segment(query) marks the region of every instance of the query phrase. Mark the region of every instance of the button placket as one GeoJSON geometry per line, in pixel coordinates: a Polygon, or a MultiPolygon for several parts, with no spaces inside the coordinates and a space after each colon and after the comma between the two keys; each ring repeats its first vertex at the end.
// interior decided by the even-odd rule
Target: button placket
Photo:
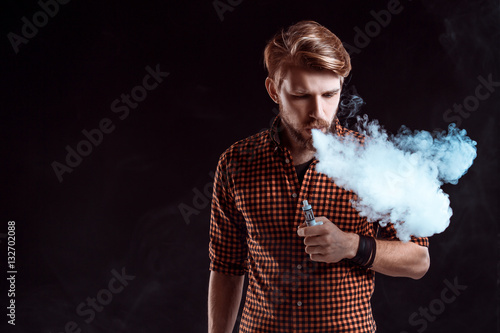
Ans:
{"type": "Polygon", "coordinates": [[[284,170],[286,174],[290,181],[290,184],[292,188],[290,190],[292,198],[296,199],[299,195],[298,194],[300,190],[300,188],[296,185],[298,185],[298,181],[295,169],[293,165],[292,164],[292,158],[289,151],[285,148],[283,151],[282,161],[284,162],[284,170]],[[292,180],[295,179],[295,181],[292,180]]]}

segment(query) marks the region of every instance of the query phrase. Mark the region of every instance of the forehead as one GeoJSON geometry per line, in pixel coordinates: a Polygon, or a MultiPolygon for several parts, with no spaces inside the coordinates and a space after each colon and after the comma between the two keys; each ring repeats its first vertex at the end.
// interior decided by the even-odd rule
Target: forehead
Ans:
{"type": "Polygon", "coordinates": [[[327,70],[315,70],[296,66],[288,68],[288,69],[283,78],[282,86],[287,90],[302,90],[310,92],[322,92],[340,89],[341,85],[340,77],[331,71],[327,70]]]}

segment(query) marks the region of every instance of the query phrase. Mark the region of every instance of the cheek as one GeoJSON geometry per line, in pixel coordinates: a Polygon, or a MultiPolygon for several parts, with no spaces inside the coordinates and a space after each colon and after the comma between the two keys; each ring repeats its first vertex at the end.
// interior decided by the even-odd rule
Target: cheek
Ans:
{"type": "Polygon", "coordinates": [[[332,98],[328,99],[327,102],[330,105],[338,105],[338,104],[340,100],[340,95],[338,94],[332,98]]]}
{"type": "Polygon", "coordinates": [[[290,116],[298,119],[302,118],[305,114],[304,109],[305,111],[306,107],[304,101],[298,100],[282,100],[283,110],[286,113],[290,116]]]}
{"type": "Polygon", "coordinates": [[[325,105],[325,109],[327,110],[328,115],[332,115],[335,114],[338,108],[339,103],[340,99],[341,98],[337,97],[327,101],[325,105]]]}

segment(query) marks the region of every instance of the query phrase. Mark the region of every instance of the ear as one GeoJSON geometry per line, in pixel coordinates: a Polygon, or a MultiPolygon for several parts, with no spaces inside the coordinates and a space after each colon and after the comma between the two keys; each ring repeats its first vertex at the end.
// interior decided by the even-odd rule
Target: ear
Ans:
{"type": "Polygon", "coordinates": [[[267,77],[265,81],[266,90],[271,98],[275,103],[279,104],[279,96],[277,90],[276,84],[275,83],[271,78],[267,77]]]}

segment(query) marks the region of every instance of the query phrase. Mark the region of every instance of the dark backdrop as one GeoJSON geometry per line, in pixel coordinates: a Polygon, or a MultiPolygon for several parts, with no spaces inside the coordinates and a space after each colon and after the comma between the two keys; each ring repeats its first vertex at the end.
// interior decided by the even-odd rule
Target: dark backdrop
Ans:
{"type": "Polygon", "coordinates": [[[303,19],[318,20],[351,46],[353,69],[349,84],[367,102],[362,110],[394,133],[403,123],[413,129],[445,129],[451,121],[458,122],[478,144],[478,158],[458,185],[445,186],[454,212],[449,229],[431,238],[431,268],[422,280],[378,276],[372,307],[380,332],[499,332],[500,237],[498,227],[498,113],[500,102],[500,3],[492,0],[430,1],[317,1],[212,0],[172,1],[63,1],[56,7],[53,1],[4,0],[1,5],[1,54],[2,215],[1,226],[2,276],[7,276],[7,221],[15,221],[16,245],[15,282],[16,326],[7,324],[8,284],[1,284],[2,324],[5,332],[158,332],[205,332],[208,266],[209,190],[219,155],[233,142],[268,127],[277,110],[265,91],[262,52],[266,41],[280,28],[303,19]],[[149,68],[163,73],[144,82],[151,90],[141,88],[149,68]],[[121,95],[133,93],[138,101],[121,102],[121,95]],[[68,156],[79,151],[86,157],[68,156]],[[390,18],[381,11],[393,10],[390,18]],[[93,135],[93,145],[84,134],[93,135]],[[484,81],[494,81],[485,88],[484,81]]]}

